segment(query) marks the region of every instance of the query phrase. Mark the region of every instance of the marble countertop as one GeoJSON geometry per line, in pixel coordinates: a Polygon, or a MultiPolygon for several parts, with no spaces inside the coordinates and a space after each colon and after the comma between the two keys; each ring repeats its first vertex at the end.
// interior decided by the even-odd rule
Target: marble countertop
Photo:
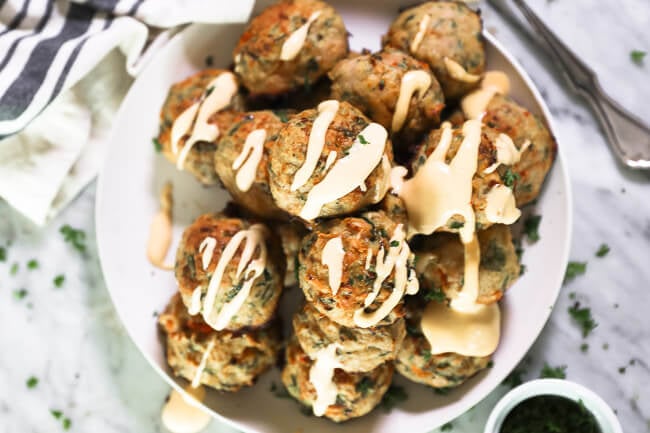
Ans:
{"type": "MultiPolygon", "coordinates": [[[[0,263],[0,433],[55,432],[64,429],[63,418],[71,419],[70,431],[101,433],[106,432],[161,432],[160,409],[170,389],[134,347],[118,320],[101,276],[94,239],[94,212],[95,184],[90,185],[77,200],[47,227],[39,230],[10,209],[5,203],[0,203],[0,246],[6,246],[6,259],[0,263]],[[66,223],[87,233],[87,251],[84,255],[64,242],[59,230],[66,223]],[[59,288],[53,281],[58,274],[66,276],[59,288]],[[26,381],[33,375],[39,382],[30,388],[26,381]],[[60,420],[51,415],[51,411],[62,411],[60,420]],[[34,258],[38,262],[34,270],[27,263],[34,258]]],[[[648,317],[650,306],[650,173],[633,172],[622,168],[614,160],[593,117],[581,100],[569,93],[560,76],[520,32],[497,16],[489,6],[481,3],[486,27],[517,56],[539,87],[557,122],[557,135],[568,162],[574,197],[574,221],[571,260],[588,262],[586,274],[565,285],[550,320],[521,367],[523,380],[539,377],[542,365],[566,366],[566,378],[589,386],[615,408],[626,432],[650,432],[650,332],[648,317]],[[585,340],[567,312],[574,298],[590,308],[598,326],[585,340]],[[601,259],[594,256],[601,243],[609,244],[611,252],[601,259]],[[579,348],[584,342],[590,347],[584,352],[579,348]]],[[[597,71],[606,92],[650,123],[650,55],[640,67],[630,61],[630,50],[650,51],[650,6],[646,0],[595,1],[591,0],[529,0],[530,4],[585,61],[597,71]]],[[[502,385],[473,409],[452,423],[454,432],[479,432],[496,401],[509,389],[502,385]]],[[[207,433],[234,431],[213,421],[207,433]]]]}

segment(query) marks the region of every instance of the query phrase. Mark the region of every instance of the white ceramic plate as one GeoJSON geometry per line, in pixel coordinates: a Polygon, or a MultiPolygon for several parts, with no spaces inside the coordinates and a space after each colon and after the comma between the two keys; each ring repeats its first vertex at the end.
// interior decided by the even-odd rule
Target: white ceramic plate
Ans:
{"type": "MultiPolygon", "coordinates": [[[[150,221],[158,209],[158,194],[165,181],[172,181],[174,189],[174,236],[177,243],[183,228],[201,213],[220,210],[229,196],[221,189],[201,187],[188,173],[178,171],[154,151],[151,141],[157,132],[159,111],[170,85],[205,67],[205,56],[212,55],[215,67],[231,64],[231,51],[243,29],[241,25],[214,26],[194,25],[178,35],[151,61],[132,86],[116,118],[105,167],[100,177],[96,212],[99,253],[106,282],[119,315],[132,339],[152,365],[172,386],[180,390],[186,383],[173,377],[166,364],[153,313],[162,311],[176,288],[173,273],[156,270],[146,260],[145,251],[150,221]]],[[[497,386],[525,354],[540,332],[552,309],[560,288],[568,256],[571,222],[570,190],[561,148],[557,160],[551,171],[535,211],[543,215],[540,230],[542,240],[525,249],[526,274],[510,289],[502,304],[503,318],[502,341],[494,357],[494,367],[478,375],[446,396],[438,396],[429,388],[411,383],[396,375],[396,381],[405,387],[410,398],[389,414],[377,410],[360,419],[339,425],[323,419],[302,415],[293,400],[275,398],[269,391],[270,382],[280,383],[278,370],[264,374],[255,387],[232,394],[208,392],[204,407],[216,417],[244,431],[290,432],[300,428],[311,433],[364,431],[385,432],[407,431],[415,433],[428,431],[449,421],[471,408],[497,386]]],[[[397,14],[398,2],[369,0],[350,2],[338,0],[332,2],[343,17],[352,35],[350,41],[352,49],[378,49],[380,38],[397,14]]],[[[512,96],[552,126],[548,110],[530,79],[513,58],[490,35],[486,34],[488,68],[504,70],[512,79],[512,96]]],[[[295,289],[294,298],[301,295],[295,289]]]]}

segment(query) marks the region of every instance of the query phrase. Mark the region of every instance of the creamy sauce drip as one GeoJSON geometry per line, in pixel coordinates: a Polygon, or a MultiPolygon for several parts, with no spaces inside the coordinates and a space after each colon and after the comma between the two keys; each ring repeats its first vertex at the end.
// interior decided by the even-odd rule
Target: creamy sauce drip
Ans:
{"type": "Polygon", "coordinates": [[[213,337],[208,344],[203,354],[192,381],[191,384],[192,388],[197,388],[200,384],[201,378],[205,369],[207,365],[207,362],[214,348],[216,341],[216,337],[213,337]]]}
{"type": "Polygon", "coordinates": [[[521,211],[517,208],[515,198],[512,189],[504,185],[498,184],[493,186],[486,196],[487,205],[486,203],[485,213],[487,220],[494,223],[511,224],[518,220],[521,215],[521,211]]]}
{"type": "Polygon", "coordinates": [[[166,429],[173,433],[198,433],[206,428],[212,418],[207,412],[201,409],[199,404],[205,397],[205,390],[203,387],[193,388],[189,387],[184,390],[190,395],[186,396],[175,390],[172,390],[167,401],[163,407],[161,415],[161,420],[166,429]]]}
{"type": "Polygon", "coordinates": [[[368,270],[370,267],[372,263],[373,256],[373,252],[371,248],[368,248],[366,257],[365,266],[365,270],[368,270]]]}
{"type": "Polygon", "coordinates": [[[285,41],[282,46],[280,57],[281,60],[286,61],[293,60],[298,55],[304,44],[310,27],[315,20],[321,15],[322,11],[317,11],[312,13],[306,22],[289,36],[285,41]]]}
{"type": "Polygon", "coordinates": [[[341,237],[337,237],[329,240],[326,244],[322,251],[322,256],[321,263],[328,268],[329,280],[329,284],[333,295],[336,295],[341,283],[343,261],[345,253],[343,246],[341,237]]]}
{"type": "Polygon", "coordinates": [[[309,191],[306,201],[299,216],[306,220],[312,220],[318,216],[323,205],[336,200],[351,192],[362,184],[382,160],[388,136],[387,131],[380,125],[376,123],[371,123],[363,129],[359,135],[364,137],[365,144],[361,143],[358,135],[349,151],[348,155],[336,161],[323,180],[317,184],[309,191]]]}
{"type": "Polygon", "coordinates": [[[468,119],[481,119],[486,111],[487,107],[494,95],[498,94],[507,95],[510,89],[510,83],[506,74],[500,71],[487,71],[484,76],[479,89],[476,90],[465,96],[461,101],[461,107],[464,114],[468,119]]]}
{"type": "Polygon", "coordinates": [[[411,43],[410,48],[411,53],[415,53],[419,47],[420,44],[425,34],[431,19],[431,16],[427,13],[422,19],[419,24],[418,31],[414,37],[411,43]]]}
{"type": "Polygon", "coordinates": [[[422,234],[430,234],[447,223],[452,216],[459,215],[464,216],[464,226],[459,230],[464,243],[469,242],[473,235],[475,223],[474,211],[471,204],[472,194],[472,179],[477,168],[478,151],[481,137],[481,123],[477,120],[469,120],[463,126],[463,140],[453,160],[447,165],[446,155],[453,138],[451,127],[448,123],[443,124],[442,135],[439,144],[413,177],[399,186],[399,195],[404,201],[410,221],[409,235],[422,234]]]}
{"type": "Polygon", "coordinates": [[[484,173],[492,173],[500,164],[513,165],[519,162],[524,151],[530,146],[531,142],[527,140],[523,143],[520,149],[517,148],[513,141],[508,135],[502,133],[497,136],[495,144],[497,151],[497,161],[493,164],[484,170],[484,173]]]}
{"type": "Polygon", "coordinates": [[[407,116],[411,98],[416,93],[421,99],[431,85],[431,75],[427,72],[423,70],[415,70],[408,72],[402,77],[399,94],[392,120],[392,124],[391,128],[393,132],[399,131],[402,127],[407,116]]]}
{"type": "Polygon", "coordinates": [[[211,237],[206,237],[201,243],[199,247],[199,251],[202,255],[202,269],[206,271],[212,259],[217,242],[215,238],[211,237]]]}
{"type": "Polygon", "coordinates": [[[356,310],[353,317],[356,325],[363,328],[374,326],[386,317],[397,305],[405,294],[416,294],[419,288],[418,281],[413,271],[408,268],[408,260],[411,255],[410,249],[406,241],[406,236],[402,224],[398,224],[389,242],[388,254],[381,246],[376,257],[375,268],[376,276],[372,290],[364,300],[364,306],[356,310]],[[376,299],[381,289],[383,283],[394,270],[394,284],[393,289],[387,300],[376,310],[371,313],[364,312],[376,299]]]}
{"type": "Polygon", "coordinates": [[[480,75],[471,74],[466,71],[464,67],[457,62],[445,56],[443,60],[444,61],[445,67],[450,77],[457,81],[469,83],[474,83],[481,79],[480,75]]]}
{"type": "Polygon", "coordinates": [[[326,170],[328,170],[335,161],[336,161],[337,153],[336,151],[330,151],[326,160],[325,169],[326,170]]]}
{"type": "Polygon", "coordinates": [[[326,411],[327,407],[335,403],[338,392],[338,388],[333,381],[334,375],[334,369],[342,367],[338,360],[336,352],[339,347],[339,343],[332,343],[315,353],[314,358],[314,362],[309,371],[309,379],[316,391],[316,398],[313,404],[313,412],[315,416],[322,416],[326,411]]]}
{"type": "Polygon", "coordinates": [[[248,296],[255,281],[264,271],[267,259],[267,251],[265,243],[266,228],[260,224],[253,224],[249,229],[240,231],[233,236],[223,250],[213,274],[209,282],[207,292],[201,309],[203,317],[207,324],[216,330],[223,330],[241,307],[248,296]],[[226,268],[238,250],[243,241],[244,247],[237,269],[235,277],[238,281],[242,277],[244,281],[238,293],[228,302],[224,303],[219,311],[213,312],[217,297],[221,290],[221,283],[226,268]],[[256,251],[260,251],[258,257],[253,260],[253,256],[256,251]]]}
{"type": "Polygon", "coordinates": [[[160,207],[159,211],[154,217],[150,226],[150,233],[147,245],[147,257],[150,263],[154,266],[164,270],[171,270],[174,268],[173,264],[165,264],[164,262],[169,250],[172,239],[172,211],[173,205],[172,184],[168,182],[164,186],[161,192],[160,199],[160,207]]]}
{"type": "Polygon", "coordinates": [[[302,165],[296,172],[290,190],[294,191],[306,184],[309,179],[312,175],[322,152],[324,146],[326,133],[339,108],[339,102],[335,100],[327,100],[319,104],[317,109],[319,114],[314,121],[308,141],[307,150],[305,160],[302,165]]]}
{"type": "Polygon", "coordinates": [[[258,167],[263,155],[263,146],[266,139],[266,129],[256,129],[248,134],[241,152],[232,164],[232,168],[237,171],[236,178],[236,184],[238,189],[243,192],[248,191],[253,183],[256,177],[258,167]]]}
{"type": "Polygon", "coordinates": [[[199,313],[201,309],[201,304],[202,290],[201,286],[197,286],[193,291],[191,297],[190,307],[188,309],[188,313],[191,315],[195,315],[199,313]]]}
{"type": "Polygon", "coordinates": [[[229,72],[224,72],[209,83],[200,100],[189,107],[173,122],[171,133],[171,142],[172,151],[177,157],[176,163],[177,169],[182,170],[189,151],[199,141],[213,142],[219,135],[219,127],[215,124],[209,123],[210,117],[230,104],[231,98],[239,91],[235,76],[229,72]],[[189,133],[190,135],[182,149],[178,149],[179,140],[189,133]]]}

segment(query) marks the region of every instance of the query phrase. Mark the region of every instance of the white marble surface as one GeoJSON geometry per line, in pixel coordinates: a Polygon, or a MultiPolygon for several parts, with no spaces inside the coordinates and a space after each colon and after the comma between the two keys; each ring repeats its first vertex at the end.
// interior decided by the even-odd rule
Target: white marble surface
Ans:
{"type": "MultiPolygon", "coordinates": [[[[61,410],[72,420],[70,432],[162,432],[159,420],[160,409],[169,389],[135,349],[119,323],[101,277],[94,242],[94,203],[95,187],[94,183],[59,217],[44,229],[35,228],[0,202],[0,246],[7,246],[7,261],[0,263],[0,433],[57,432],[63,427],[50,413],[50,409],[61,410]],[[64,223],[87,231],[89,252],[84,256],[64,243],[58,230],[64,223]],[[62,273],[67,278],[61,288],[54,288],[53,277],[62,273]],[[29,389],[25,382],[31,375],[40,379],[36,387],[29,389]],[[28,291],[24,299],[16,299],[13,292],[23,288],[28,291]],[[38,259],[39,269],[26,269],[29,259],[38,259]],[[12,263],[19,263],[17,275],[9,275],[12,263]]],[[[566,365],[567,377],[595,390],[616,409],[626,432],[650,432],[650,332],[648,316],[650,306],[650,174],[629,172],[616,165],[592,116],[579,99],[568,93],[558,74],[531,44],[483,3],[485,25],[520,59],[542,92],[557,120],[559,139],[567,157],[574,195],[574,231],[571,258],[589,262],[587,273],[565,286],[547,327],[530,352],[524,379],[536,378],[544,361],[553,366],[566,365]],[[590,307],[599,326],[586,340],[590,349],[582,354],[580,332],[567,314],[572,291],[583,304],[590,307]],[[602,242],[611,245],[611,253],[603,259],[593,255],[602,242]]],[[[632,49],[650,51],[650,3],[646,0],[595,1],[591,0],[529,0],[536,10],[599,74],[604,88],[616,99],[650,123],[650,56],[640,68],[628,59],[632,49]]],[[[480,432],[488,412],[507,388],[502,386],[475,408],[453,422],[455,432],[480,432]]],[[[234,431],[214,421],[207,433],[234,431]]]]}

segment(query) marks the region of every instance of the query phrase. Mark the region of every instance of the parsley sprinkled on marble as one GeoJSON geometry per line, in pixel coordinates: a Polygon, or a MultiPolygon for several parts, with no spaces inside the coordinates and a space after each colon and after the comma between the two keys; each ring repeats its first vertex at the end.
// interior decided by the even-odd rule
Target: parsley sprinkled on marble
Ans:
{"type": "Polygon", "coordinates": [[[449,422],[441,426],[440,430],[444,432],[445,431],[449,431],[453,430],[453,424],[450,422],[449,422]]]}
{"type": "Polygon", "coordinates": [[[573,261],[569,262],[565,273],[564,281],[565,283],[586,272],[587,262],[577,262],[573,261]]]}
{"type": "Polygon", "coordinates": [[[637,65],[641,66],[647,53],[645,51],[637,50],[632,50],[630,53],[630,57],[631,61],[637,65]]]}
{"type": "Polygon", "coordinates": [[[582,332],[583,338],[586,338],[598,325],[593,318],[591,313],[591,309],[586,307],[581,308],[581,304],[577,302],[567,310],[571,317],[579,326],[582,332]]]}
{"type": "Polygon", "coordinates": [[[62,274],[58,275],[53,279],[54,286],[58,288],[62,287],[63,284],[65,280],[65,276],[62,274]]]}
{"type": "Polygon", "coordinates": [[[66,224],[60,228],[60,232],[63,236],[65,242],[69,243],[77,250],[81,253],[83,253],[86,251],[86,247],[85,243],[86,235],[84,231],[79,229],[72,228],[71,226],[66,224]]]}
{"type": "Polygon", "coordinates": [[[544,365],[540,373],[540,378],[553,378],[566,379],[566,370],[567,366],[563,365],[555,367],[551,367],[548,363],[544,363],[544,365]]]}
{"type": "Polygon", "coordinates": [[[27,388],[31,389],[36,387],[38,385],[39,379],[34,376],[30,376],[26,381],[26,384],[27,388]]]}
{"type": "Polygon", "coordinates": [[[0,262],[4,262],[6,261],[7,253],[6,248],[4,247],[0,247],[0,262]]]}
{"type": "Polygon", "coordinates": [[[154,146],[154,150],[158,153],[160,153],[162,150],[162,146],[158,139],[153,137],[152,142],[154,146]]]}
{"type": "Polygon", "coordinates": [[[27,296],[28,292],[26,289],[22,288],[23,289],[18,289],[13,291],[13,295],[15,299],[20,300],[24,299],[27,296]]]}
{"type": "Polygon", "coordinates": [[[61,420],[61,423],[63,430],[68,430],[71,428],[72,422],[69,417],[65,417],[62,411],[50,409],[50,412],[53,417],[58,420],[61,420]]]}
{"type": "Polygon", "coordinates": [[[33,270],[38,268],[39,267],[39,263],[36,259],[32,259],[27,263],[27,267],[29,270],[33,270]]]}
{"type": "Polygon", "coordinates": [[[600,257],[601,258],[607,255],[610,251],[610,247],[606,244],[601,244],[599,248],[595,253],[596,257],[600,257]]]}
{"type": "Polygon", "coordinates": [[[12,275],[12,276],[17,274],[19,269],[19,264],[17,263],[13,263],[10,269],[10,275],[12,275]]]}
{"type": "Polygon", "coordinates": [[[530,215],[524,222],[524,232],[530,242],[537,242],[540,238],[539,231],[538,231],[541,220],[541,215],[530,215]]]}
{"type": "Polygon", "coordinates": [[[581,352],[585,353],[587,352],[589,348],[589,344],[587,343],[582,343],[580,347],[581,352]]]}

